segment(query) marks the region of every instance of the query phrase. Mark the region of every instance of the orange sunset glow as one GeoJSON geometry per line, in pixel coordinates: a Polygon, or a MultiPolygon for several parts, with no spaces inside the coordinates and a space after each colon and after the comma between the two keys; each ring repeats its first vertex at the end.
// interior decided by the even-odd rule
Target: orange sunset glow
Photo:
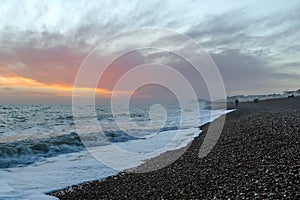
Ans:
{"type": "MultiPolygon", "coordinates": [[[[72,95],[72,92],[74,88],[73,85],[63,84],[52,83],[52,84],[43,83],[32,79],[19,76],[0,76],[0,89],[8,91],[11,91],[15,89],[23,90],[28,91],[35,91],[46,92],[55,94],[55,93],[59,92],[58,95],[61,96],[68,96],[72,95]]],[[[103,97],[108,97],[112,94],[111,90],[101,88],[97,88],[96,90],[93,88],[75,88],[81,91],[95,91],[96,93],[97,94],[105,96],[103,97]]]]}

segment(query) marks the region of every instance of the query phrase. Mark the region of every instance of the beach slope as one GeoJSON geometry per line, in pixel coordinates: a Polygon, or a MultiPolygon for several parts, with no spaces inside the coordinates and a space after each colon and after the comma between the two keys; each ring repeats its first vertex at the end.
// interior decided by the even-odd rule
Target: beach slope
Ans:
{"type": "MultiPolygon", "coordinates": [[[[300,101],[300,97],[292,98],[268,100],[255,103],[241,103],[236,111],[226,115],[226,121],[221,136],[212,151],[205,157],[201,159],[197,156],[209,125],[202,126],[203,132],[192,143],[186,151],[177,161],[162,169],[147,173],[135,173],[123,172],[101,181],[95,181],[57,191],[51,194],[62,199],[214,199],[229,199],[300,199],[300,101]]],[[[154,159],[154,163],[165,158],[166,154],[154,159]]],[[[218,123],[217,119],[211,123],[218,123]]]]}

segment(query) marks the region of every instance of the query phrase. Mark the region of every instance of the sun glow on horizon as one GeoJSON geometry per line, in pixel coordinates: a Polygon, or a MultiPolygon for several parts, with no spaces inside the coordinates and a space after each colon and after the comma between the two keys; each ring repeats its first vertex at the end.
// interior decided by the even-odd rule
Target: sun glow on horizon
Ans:
{"type": "MultiPolygon", "coordinates": [[[[27,96],[32,96],[44,94],[44,95],[67,96],[71,96],[74,90],[91,93],[94,92],[98,95],[101,95],[102,97],[109,98],[113,92],[113,91],[108,89],[102,88],[96,88],[80,87],[74,88],[74,86],[70,84],[47,83],[40,82],[36,80],[20,76],[0,76],[0,93],[9,93],[13,94],[18,93],[18,94],[22,93],[22,95],[27,96]]],[[[118,94],[128,94],[128,91],[114,91],[118,94]]]]}

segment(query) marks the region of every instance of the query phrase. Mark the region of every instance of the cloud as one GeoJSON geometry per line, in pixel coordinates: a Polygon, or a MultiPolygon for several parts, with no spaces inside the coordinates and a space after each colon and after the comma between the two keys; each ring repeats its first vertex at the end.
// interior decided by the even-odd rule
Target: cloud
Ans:
{"type": "Polygon", "coordinates": [[[9,87],[3,87],[1,90],[5,92],[9,92],[13,91],[13,88],[9,87]]]}
{"type": "MultiPolygon", "coordinates": [[[[13,91],[21,95],[25,94],[24,90],[29,96],[32,94],[41,94],[46,95],[44,94],[56,96],[58,94],[71,97],[72,91],[74,90],[73,85],[61,84],[56,84],[54,83],[48,84],[41,82],[36,81],[36,80],[18,76],[10,76],[6,77],[4,76],[0,76],[0,89],[5,92],[9,91],[13,91]]],[[[95,91],[97,95],[109,96],[112,92],[113,91],[103,88],[98,88],[94,89],[94,88],[79,87],[75,89],[82,92],[82,93],[86,92],[90,93],[95,91]]],[[[121,94],[125,92],[123,91],[115,91],[116,93],[120,93],[121,94]]],[[[77,94],[79,94],[78,91],[77,94]]]]}
{"type": "MultiPolygon", "coordinates": [[[[0,75],[5,76],[13,76],[26,78],[47,85],[55,84],[64,85],[72,85],[79,67],[86,56],[95,45],[108,38],[121,32],[137,28],[153,26],[172,29],[186,34],[196,40],[210,53],[220,69],[228,91],[254,90],[258,88],[262,90],[276,89],[281,90],[282,87],[293,87],[299,83],[300,43],[298,39],[300,32],[299,10],[300,6],[296,1],[269,6],[270,2],[250,1],[231,3],[225,3],[221,1],[208,2],[186,1],[155,1],[146,2],[132,1],[82,1],[78,2],[68,1],[39,1],[35,3],[14,1],[12,2],[0,3],[1,12],[0,19],[0,75]]],[[[110,90],[114,82],[133,64],[146,62],[145,55],[134,54],[118,61],[105,78],[104,88],[110,90]]],[[[171,56],[148,54],[149,58],[161,62],[171,64],[187,75],[196,79],[188,68],[186,63],[178,61],[171,56]]],[[[175,46],[179,44],[176,38],[160,38],[159,42],[168,45],[175,46]]],[[[140,42],[135,38],[128,38],[129,42],[140,42]]]]}
{"type": "Polygon", "coordinates": [[[243,9],[231,10],[218,15],[209,16],[204,20],[199,22],[194,26],[190,26],[186,33],[190,36],[197,39],[202,45],[210,51],[215,52],[222,48],[235,49],[239,49],[244,52],[253,54],[263,50],[265,56],[270,56],[270,60],[274,56],[283,55],[282,60],[286,54],[285,51],[293,46],[296,48],[300,46],[299,40],[297,39],[300,31],[299,13],[300,5],[296,5],[295,7],[289,9],[285,9],[274,12],[266,16],[251,16],[248,9],[243,9]]]}
{"type": "Polygon", "coordinates": [[[300,74],[290,73],[281,73],[281,66],[270,66],[271,64],[267,59],[267,61],[260,57],[242,53],[240,50],[234,49],[225,49],[220,53],[211,55],[213,59],[219,68],[221,73],[224,80],[225,85],[228,91],[249,91],[261,93],[265,91],[273,92],[275,91],[279,92],[287,87],[295,87],[295,83],[298,83],[298,80],[300,80],[300,74]],[[282,84],[284,80],[285,84],[282,84]]]}
{"type": "Polygon", "coordinates": [[[34,79],[41,82],[48,83],[58,83],[73,84],[76,73],[82,61],[86,54],[81,52],[74,49],[63,46],[59,46],[48,48],[43,49],[39,49],[35,47],[29,46],[21,46],[14,49],[14,53],[4,53],[0,54],[0,70],[1,74],[7,75],[12,74],[29,78],[34,79]]]}

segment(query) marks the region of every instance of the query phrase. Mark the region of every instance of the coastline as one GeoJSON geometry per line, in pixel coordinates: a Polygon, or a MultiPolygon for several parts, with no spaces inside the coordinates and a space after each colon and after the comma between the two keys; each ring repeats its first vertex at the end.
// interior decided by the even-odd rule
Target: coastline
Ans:
{"type": "Polygon", "coordinates": [[[178,151],[186,151],[181,157],[170,165],[156,171],[145,173],[133,173],[128,170],[102,180],[85,183],[49,193],[61,199],[101,199],[138,198],[210,198],[238,198],[242,199],[261,198],[300,198],[299,187],[300,157],[298,148],[300,140],[299,132],[300,98],[293,98],[289,99],[278,99],[262,101],[258,103],[241,103],[237,110],[227,115],[225,125],[217,144],[208,156],[199,159],[198,152],[210,122],[201,127],[203,131],[190,145],[181,149],[164,153],[147,161],[133,170],[137,170],[157,164],[171,156],[178,151]]]}

